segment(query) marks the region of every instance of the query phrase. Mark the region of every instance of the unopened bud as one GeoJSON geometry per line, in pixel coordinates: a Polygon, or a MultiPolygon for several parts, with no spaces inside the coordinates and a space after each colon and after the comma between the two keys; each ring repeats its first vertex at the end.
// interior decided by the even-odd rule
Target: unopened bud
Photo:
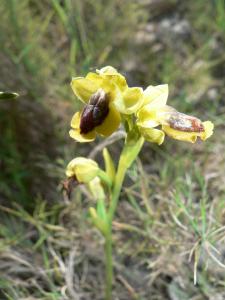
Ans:
{"type": "Polygon", "coordinates": [[[99,171],[99,168],[97,163],[93,160],[82,157],[77,157],[70,162],[67,167],[66,172],[67,177],[71,177],[75,176],[78,181],[78,182],[85,183],[89,182],[96,177],[99,171]]]}

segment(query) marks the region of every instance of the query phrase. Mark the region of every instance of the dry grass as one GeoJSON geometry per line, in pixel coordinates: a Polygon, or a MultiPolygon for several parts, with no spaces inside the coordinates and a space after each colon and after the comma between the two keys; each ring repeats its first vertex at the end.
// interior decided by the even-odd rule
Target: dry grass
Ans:
{"type": "MultiPolygon", "coordinates": [[[[215,161],[219,159],[217,153],[209,150],[207,156],[207,170],[202,162],[182,171],[183,175],[172,179],[169,175],[177,171],[177,166],[173,163],[166,167],[164,162],[164,170],[156,169],[152,172],[139,162],[132,171],[123,193],[114,226],[114,241],[115,249],[114,253],[116,276],[114,299],[149,299],[149,295],[154,299],[210,299],[216,291],[221,296],[224,288],[224,279],[223,270],[210,254],[223,261],[224,230],[213,233],[224,226],[223,196],[224,192],[224,177],[217,173],[220,169],[215,169],[215,161]],[[193,285],[194,263],[194,257],[197,252],[199,257],[197,272],[197,286],[193,285]],[[207,246],[209,242],[221,252],[221,257],[211,248],[207,252],[207,246]],[[168,182],[163,181],[163,175],[167,178],[168,182]],[[192,249],[199,250],[193,253],[192,249]]],[[[49,207],[42,201],[36,205],[36,209],[32,215],[17,206],[13,209],[0,206],[2,218],[4,222],[1,228],[1,271],[3,275],[1,278],[2,292],[7,291],[9,299],[41,299],[103,299],[104,268],[102,247],[103,240],[90,224],[87,211],[90,201],[85,194],[77,189],[70,203],[61,200],[61,204],[49,207]]],[[[180,159],[181,166],[190,165],[189,157],[180,157],[171,159],[180,159]]],[[[198,145],[191,155],[198,155],[204,149],[202,145],[198,145]]],[[[224,157],[217,162],[224,165],[224,157]]],[[[158,162],[162,164],[162,158],[158,162]]]]}

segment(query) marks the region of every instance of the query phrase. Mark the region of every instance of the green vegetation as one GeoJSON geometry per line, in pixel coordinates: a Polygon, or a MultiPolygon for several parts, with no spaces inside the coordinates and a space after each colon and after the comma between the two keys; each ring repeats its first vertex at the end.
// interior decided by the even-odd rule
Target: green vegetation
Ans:
{"type": "MultiPolygon", "coordinates": [[[[161,147],[145,143],[140,160],[130,169],[113,227],[114,231],[114,252],[116,283],[114,298],[148,300],[223,299],[225,282],[223,264],[224,247],[225,163],[224,149],[225,93],[224,83],[225,57],[224,53],[225,7],[224,0],[204,1],[159,1],[162,5],[150,4],[158,1],[102,0],[47,0],[2,0],[0,7],[1,22],[0,31],[0,91],[15,91],[21,96],[15,100],[0,100],[0,284],[0,299],[36,299],[40,300],[63,299],[102,299],[104,291],[104,268],[101,236],[91,227],[88,212],[91,200],[86,190],[77,188],[70,201],[62,194],[60,181],[64,179],[64,169],[70,159],[80,153],[90,155],[93,145],[77,145],[68,135],[70,120],[78,105],[69,85],[71,77],[108,64],[116,67],[127,75],[132,85],[143,85],[165,83],[170,83],[170,104],[185,112],[214,121],[216,128],[213,137],[203,144],[191,145],[170,140],[161,147]],[[197,273],[197,284],[192,283],[197,273]]],[[[111,144],[110,151],[113,157],[118,157],[118,148],[111,144]]]]}

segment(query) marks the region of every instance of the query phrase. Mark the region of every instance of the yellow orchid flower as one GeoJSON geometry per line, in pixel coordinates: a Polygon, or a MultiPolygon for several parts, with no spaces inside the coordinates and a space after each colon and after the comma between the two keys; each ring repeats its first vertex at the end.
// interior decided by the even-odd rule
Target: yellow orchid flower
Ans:
{"type": "Polygon", "coordinates": [[[85,158],[86,157],[78,157],[74,159],[68,164],[68,165],[66,169],[66,174],[68,178],[74,177],[78,182],[83,183],[87,183],[94,179],[98,174],[100,170],[98,165],[94,160],[85,158]]]}
{"type": "Polygon", "coordinates": [[[148,141],[157,143],[159,145],[163,143],[165,135],[166,134],[174,139],[195,143],[198,137],[204,141],[212,135],[214,126],[212,122],[209,121],[203,122],[197,118],[181,113],[177,111],[171,107],[166,105],[167,100],[168,96],[168,85],[163,85],[155,86],[149,86],[144,92],[144,104],[137,113],[137,124],[141,133],[148,141]],[[161,130],[154,127],[161,125],[161,130]]]}
{"type": "Polygon", "coordinates": [[[73,78],[71,84],[73,90],[75,94],[81,101],[85,103],[85,106],[82,112],[77,112],[73,117],[71,123],[72,130],[69,133],[71,137],[80,142],[89,142],[94,140],[97,134],[107,137],[117,130],[121,121],[121,114],[131,114],[135,112],[140,108],[144,101],[142,88],[136,87],[128,88],[125,77],[118,73],[113,67],[107,66],[93,73],[92,72],[88,73],[86,77],[81,77],[73,78]]]}

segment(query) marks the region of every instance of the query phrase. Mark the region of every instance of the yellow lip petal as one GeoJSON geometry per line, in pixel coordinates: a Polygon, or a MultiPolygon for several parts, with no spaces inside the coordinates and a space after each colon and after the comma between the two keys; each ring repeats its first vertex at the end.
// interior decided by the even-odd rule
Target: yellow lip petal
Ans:
{"type": "Polygon", "coordinates": [[[202,123],[204,127],[205,131],[201,133],[200,138],[204,141],[210,137],[213,133],[214,125],[211,121],[206,121],[202,123]]]}
{"type": "Polygon", "coordinates": [[[139,128],[140,131],[142,135],[145,139],[145,140],[154,143],[158,143],[156,144],[161,145],[163,143],[165,135],[163,131],[158,129],[150,128],[139,128]]]}
{"type": "Polygon", "coordinates": [[[85,103],[87,103],[92,95],[100,88],[100,85],[99,81],[95,80],[97,81],[92,80],[82,77],[75,77],[77,78],[73,78],[71,82],[71,86],[73,90],[73,91],[78,98],[79,99],[85,103]]]}
{"type": "Polygon", "coordinates": [[[78,129],[71,129],[69,132],[70,137],[74,139],[79,142],[90,142],[95,140],[96,136],[96,134],[94,130],[93,130],[90,132],[86,134],[80,134],[80,130],[78,129]]]}
{"type": "Polygon", "coordinates": [[[166,134],[172,138],[177,140],[184,141],[188,142],[195,143],[197,139],[197,137],[201,135],[201,133],[193,132],[186,132],[178,130],[171,128],[167,125],[163,125],[162,128],[162,129],[166,134]]]}
{"type": "Polygon", "coordinates": [[[81,112],[76,112],[72,118],[71,122],[71,126],[73,129],[69,131],[69,134],[71,137],[79,142],[88,142],[93,141],[96,137],[95,131],[93,130],[89,132],[86,134],[81,134],[80,131],[80,126],[81,112]]]}
{"type": "Polygon", "coordinates": [[[95,129],[97,133],[106,137],[109,136],[118,129],[119,126],[121,121],[121,117],[119,112],[116,109],[113,103],[112,102],[109,106],[109,112],[106,118],[101,125],[97,126],[95,129]]]}
{"type": "Polygon", "coordinates": [[[71,122],[71,127],[75,129],[78,129],[80,125],[80,122],[81,112],[76,112],[73,116],[71,122]]]}
{"type": "Polygon", "coordinates": [[[91,131],[86,134],[81,134],[80,131],[80,122],[81,112],[76,112],[73,117],[71,121],[71,127],[74,128],[69,131],[69,135],[74,139],[79,142],[90,142],[96,139],[96,134],[94,130],[91,131]]]}
{"type": "Polygon", "coordinates": [[[199,137],[204,141],[212,135],[213,133],[214,126],[212,122],[208,121],[202,123],[202,124],[204,127],[204,131],[196,132],[190,132],[174,129],[167,125],[163,125],[162,128],[163,131],[169,136],[173,138],[181,141],[185,141],[193,143],[195,143],[198,137],[199,137]]]}

